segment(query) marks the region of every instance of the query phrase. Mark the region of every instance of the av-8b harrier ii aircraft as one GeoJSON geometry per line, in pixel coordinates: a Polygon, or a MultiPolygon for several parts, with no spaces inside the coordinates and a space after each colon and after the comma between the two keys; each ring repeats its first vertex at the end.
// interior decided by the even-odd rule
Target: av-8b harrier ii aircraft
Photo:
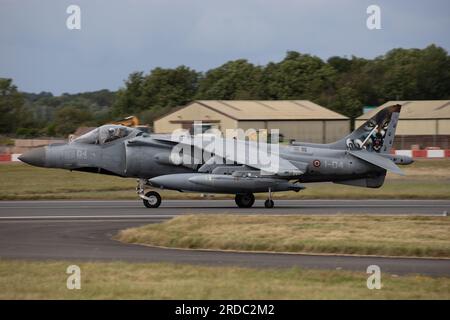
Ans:
{"type": "Polygon", "coordinates": [[[390,154],[401,107],[400,105],[393,105],[383,109],[365,123],[343,139],[329,144],[320,144],[295,142],[290,145],[257,142],[239,139],[215,138],[213,144],[209,135],[183,136],[149,134],[120,125],[104,125],[66,144],[55,144],[32,150],[20,156],[19,160],[35,166],[63,169],[138,178],[137,193],[147,208],[157,208],[161,203],[161,197],[155,189],[166,189],[190,192],[234,194],[236,204],[242,208],[252,207],[255,201],[254,193],[268,193],[268,198],[265,202],[265,207],[273,208],[272,193],[282,191],[299,191],[305,188],[303,183],[316,182],[329,182],[362,187],[375,188],[382,187],[387,170],[401,175],[402,172],[396,164],[404,165],[412,163],[411,157],[390,154]]]}

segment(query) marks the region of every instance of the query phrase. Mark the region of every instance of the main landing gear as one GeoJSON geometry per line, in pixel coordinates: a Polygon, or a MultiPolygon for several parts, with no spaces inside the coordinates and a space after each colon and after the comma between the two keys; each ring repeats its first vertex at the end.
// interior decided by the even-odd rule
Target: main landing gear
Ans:
{"type": "Polygon", "coordinates": [[[244,194],[236,194],[235,199],[236,204],[241,208],[248,208],[252,207],[255,201],[255,198],[253,194],[251,193],[246,193],[244,194]]]}
{"type": "Polygon", "coordinates": [[[136,189],[137,192],[139,196],[142,200],[145,207],[150,208],[156,208],[160,206],[161,202],[161,197],[159,193],[154,191],[149,191],[145,193],[145,188],[146,182],[143,178],[138,180],[138,185],[136,189]]]}
{"type": "MultiPolygon", "coordinates": [[[[252,207],[255,201],[255,196],[251,193],[246,193],[242,194],[236,194],[235,199],[236,204],[241,208],[248,208],[252,207]]],[[[274,206],[274,202],[272,199],[272,193],[270,187],[269,190],[268,199],[264,201],[264,206],[267,208],[273,208],[274,206]]]]}

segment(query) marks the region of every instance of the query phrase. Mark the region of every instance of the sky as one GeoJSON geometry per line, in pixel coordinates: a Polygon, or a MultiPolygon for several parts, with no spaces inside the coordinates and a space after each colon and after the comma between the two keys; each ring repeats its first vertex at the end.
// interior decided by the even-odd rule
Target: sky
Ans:
{"type": "Polygon", "coordinates": [[[371,58],[381,55],[393,48],[423,48],[433,43],[450,51],[450,0],[411,1],[405,0],[303,0],[126,0],[29,0],[25,1],[9,0],[0,0],[0,77],[12,78],[20,91],[33,92],[49,91],[56,95],[104,89],[117,90],[132,71],[142,71],[146,73],[156,67],[172,68],[181,65],[186,65],[198,71],[205,71],[231,60],[244,58],[255,64],[261,65],[283,59],[287,51],[292,50],[319,56],[324,59],[334,56],[353,56],[371,58]],[[381,29],[368,30],[366,23],[369,15],[366,11],[368,6],[374,4],[380,7],[381,29]],[[68,29],[66,23],[70,15],[66,11],[70,5],[77,5],[80,9],[81,29],[68,29]]]}

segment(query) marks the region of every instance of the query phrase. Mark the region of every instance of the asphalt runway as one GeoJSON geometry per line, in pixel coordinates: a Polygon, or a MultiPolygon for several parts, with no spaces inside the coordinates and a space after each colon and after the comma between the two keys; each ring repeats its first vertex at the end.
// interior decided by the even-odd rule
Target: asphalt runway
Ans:
{"type": "Polygon", "coordinates": [[[257,201],[253,209],[238,209],[232,200],[183,200],[163,201],[163,205],[157,209],[148,209],[143,207],[140,201],[0,201],[0,258],[45,260],[50,259],[62,259],[70,261],[98,261],[166,262],[217,265],[233,265],[253,267],[290,267],[294,266],[319,269],[345,269],[365,272],[368,266],[374,264],[380,266],[381,271],[399,275],[403,274],[416,273],[435,276],[450,276],[450,259],[427,259],[333,256],[261,253],[244,253],[166,249],[124,244],[111,239],[120,229],[163,221],[177,215],[197,213],[274,214],[336,214],[340,213],[440,215],[450,209],[450,201],[394,200],[307,200],[292,200],[276,201],[275,209],[265,209],[261,201],[257,201]]]}
{"type": "Polygon", "coordinates": [[[238,208],[233,200],[218,200],[205,199],[201,200],[163,200],[161,206],[156,209],[146,209],[140,200],[122,201],[0,201],[0,216],[20,216],[27,215],[43,216],[66,215],[85,215],[89,216],[106,215],[117,215],[122,217],[156,215],[171,215],[205,213],[268,214],[335,214],[342,213],[375,214],[408,214],[431,215],[442,215],[444,211],[450,211],[450,200],[444,200],[275,200],[275,207],[271,209],[264,208],[263,200],[257,200],[252,208],[238,208]]]}

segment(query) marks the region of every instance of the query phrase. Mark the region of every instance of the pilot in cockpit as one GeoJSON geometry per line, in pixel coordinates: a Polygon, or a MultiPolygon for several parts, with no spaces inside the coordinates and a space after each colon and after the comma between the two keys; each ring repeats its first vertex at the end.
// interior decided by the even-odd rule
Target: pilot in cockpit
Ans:
{"type": "Polygon", "coordinates": [[[104,125],[89,132],[82,136],[72,141],[76,143],[95,144],[104,144],[128,136],[132,131],[126,127],[118,125],[104,125]]]}

